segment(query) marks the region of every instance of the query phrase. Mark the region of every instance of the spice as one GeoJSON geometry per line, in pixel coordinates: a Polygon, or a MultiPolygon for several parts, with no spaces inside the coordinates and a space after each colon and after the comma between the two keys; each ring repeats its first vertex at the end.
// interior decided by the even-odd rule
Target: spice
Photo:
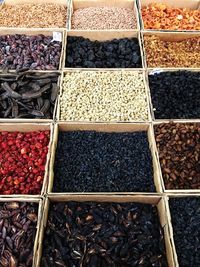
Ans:
{"type": "Polygon", "coordinates": [[[66,27],[67,13],[67,8],[65,5],[53,4],[27,4],[9,5],[5,4],[1,7],[0,18],[0,27],[12,27],[35,28],[62,28],[66,27]]]}
{"type": "Polygon", "coordinates": [[[61,120],[72,121],[102,121],[106,122],[113,121],[122,121],[126,122],[135,121],[148,121],[148,104],[142,72],[133,72],[129,71],[125,72],[121,71],[105,71],[101,72],[91,71],[81,71],[79,72],[67,72],[64,77],[63,84],[63,90],[60,102],[60,107],[61,111],[60,116],[61,120]]]}
{"type": "Polygon", "coordinates": [[[81,8],[74,11],[72,18],[72,29],[83,30],[96,30],[117,29],[136,29],[137,27],[136,20],[134,12],[134,10],[130,8],[110,7],[88,7],[86,8],[81,8]]]}
{"type": "Polygon", "coordinates": [[[33,251],[34,243],[36,235],[37,225],[38,215],[37,217],[38,209],[38,204],[29,202],[28,203],[22,202],[0,202],[0,231],[1,235],[0,240],[0,266],[4,267],[8,266],[13,267],[17,266],[22,267],[22,266],[31,267],[33,260],[33,251]]]}
{"type": "Polygon", "coordinates": [[[59,68],[60,57],[61,53],[61,42],[53,41],[52,36],[45,36],[41,34],[36,36],[32,36],[22,35],[17,34],[15,35],[6,35],[0,36],[0,68],[7,67],[10,69],[19,69],[24,68],[42,70],[55,70],[59,68]]]}
{"type": "Polygon", "coordinates": [[[157,208],[147,204],[125,203],[101,203],[87,202],[83,203],[73,202],[67,202],[65,203],[52,203],[50,207],[49,216],[44,241],[42,263],[42,267],[53,267],[57,265],[62,267],[71,266],[86,266],[90,267],[105,266],[158,266],[167,267],[166,255],[164,241],[163,232],[159,222],[157,208]]]}
{"type": "Polygon", "coordinates": [[[81,68],[79,67],[88,68],[141,68],[142,66],[141,56],[139,43],[137,38],[132,38],[114,39],[110,41],[104,41],[106,42],[98,41],[91,41],[82,37],[74,37],[70,36],[67,38],[66,61],[66,67],[72,67],[81,68]]]}
{"type": "MultiPolygon", "coordinates": [[[[179,8],[169,6],[163,3],[153,3],[142,8],[142,17],[145,29],[164,30],[200,30],[200,10],[195,9],[179,8]]],[[[184,1],[183,4],[184,6],[184,1]]]]}
{"type": "Polygon", "coordinates": [[[57,84],[59,73],[46,73],[24,72],[18,73],[12,73],[0,74],[0,118],[33,118],[46,119],[44,118],[52,119],[53,117],[55,102],[57,98],[59,92],[59,88],[57,84]]]}
{"type": "Polygon", "coordinates": [[[180,67],[187,68],[187,67],[194,68],[200,68],[200,37],[189,38],[179,41],[167,41],[158,37],[153,35],[146,36],[144,38],[144,43],[148,68],[160,67],[165,68],[165,67],[182,68],[180,67]]]}
{"type": "Polygon", "coordinates": [[[200,84],[200,72],[178,71],[165,72],[167,71],[159,73],[154,73],[149,75],[149,82],[154,112],[156,119],[195,119],[200,118],[200,96],[199,92],[200,84]]]}
{"type": "Polygon", "coordinates": [[[173,233],[176,251],[178,258],[179,266],[185,267],[192,266],[199,266],[200,262],[199,238],[200,234],[199,222],[200,214],[200,197],[185,197],[183,198],[170,198],[169,202],[170,206],[170,209],[172,220],[173,233]]]}
{"type": "Polygon", "coordinates": [[[38,131],[36,132],[29,132],[25,133],[21,132],[1,132],[0,135],[0,194],[6,195],[15,194],[40,194],[42,186],[45,173],[45,167],[50,135],[50,131],[38,131]]]}
{"type": "Polygon", "coordinates": [[[137,192],[155,192],[153,176],[152,158],[149,146],[148,138],[146,132],[120,133],[108,133],[85,131],[76,131],[74,132],[61,132],[59,133],[54,170],[54,182],[53,191],[56,192],[137,192]]]}
{"type": "Polygon", "coordinates": [[[200,131],[200,124],[196,123],[163,123],[155,126],[155,132],[156,140],[162,172],[162,173],[166,189],[200,189],[200,171],[199,167],[200,145],[200,139],[199,135],[200,131]]]}

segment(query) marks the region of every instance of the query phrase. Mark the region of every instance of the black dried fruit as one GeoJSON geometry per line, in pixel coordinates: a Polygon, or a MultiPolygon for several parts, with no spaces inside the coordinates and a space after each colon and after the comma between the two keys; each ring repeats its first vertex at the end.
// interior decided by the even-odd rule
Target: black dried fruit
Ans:
{"type": "Polygon", "coordinates": [[[154,192],[155,190],[153,175],[152,159],[146,132],[122,133],[107,133],[88,131],[77,131],[73,132],[59,132],[54,171],[54,184],[53,191],[56,192],[113,192],[154,192]]]}
{"type": "Polygon", "coordinates": [[[167,267],[164,239],[163,232],[159,222],[157,208],[147,204],[125,203],[101,203],[87,202],[83,203],[73,202],[61,203],[51,203],[47,225],[43,245],[42,267],[53,267],[57,266],[64,267],[130,267],[138,266],[143,267],[167,267]]]}
{"type": "Polygon", "coordinates": [[[196,119],[200,118],[200,95],[199,91],[200,85],[200,72],[182,71],[173,71],[169,72],[154,73],[153,75],[149,75],[149,82],[154,112],[156,119],[196,119]]]}
{"type": "Polygon", "coordinates": [[[186,197],[182,198],[169,198],[170,210],[172,219],[172,223],[174,238],[176,251],[178,258],[179,266],[184,267],[195,267],[200,266],[200,229],[199,225],[200,221],[200,197],[186,197]]]}
{"type": "Polygon", "coordinates": [[[70,36],[67,38],[66,61],[66,67],[70,67],[97,68],[141,68],[142,66],[141,56],[139,43],[137,38],[132,38],[114,39],[110,41],[100,42],[102,41],[91,41],[82,37],[74,37],[70,36]]]}

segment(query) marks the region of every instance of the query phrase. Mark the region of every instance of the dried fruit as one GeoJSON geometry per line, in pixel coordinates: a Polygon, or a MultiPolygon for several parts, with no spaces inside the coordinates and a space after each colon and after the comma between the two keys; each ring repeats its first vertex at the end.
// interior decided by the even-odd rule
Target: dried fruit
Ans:
{"type": "Polygon", "coordinates": [[[88,68],[141,68],[142,66],[141,55],[139,43],[137,38],[132,38],[114,39],[110,41],[104,41],[106,42],[98,41],[92,41],[88,39],[81,37],[76,37],[70,36],[67,38],[66,61],[66,67],[72,67],[81,68],[79,67],[88,68]]]}
{"type": "Polygon", "coordinates": [[[0,266],[3,267],[31,267],[33,259],[33,250],[37,227],[37,220],[38,206],[36,203],[14,202],[8,202],[2,203],[1,201],[0,206],[0,266]],[[35,221],[30,221],[27,217],[28,212],[35,216],[35,221]]]}
{"type": "MultiPolygon", "coordinates": [[[[59,73],[47,73],[25,72],[20,72],[19,74],[13,73],[0,74],[0,118],[35,118],[44,119],[46,118],[51,119],[53,118],[55,101],[56,101],[59,92],[58,81],[59,73]]],[[[22,150],[22,154],[26,152],[22,150]]]]}
{"type": "Polygon", "coordinates": [[[39,131],[37,132],[29,132],[25,133],[17,132],[1,132],[0,135],[0,194],[6,195],[7,194],[40,194],[43,182],[45,171],[46,158],[48,150],[50,131],[39,131]],[[43,140],[38,140],[38,138],[42,134],[45,136],[43,140]],[[39,148],[36,146],[37,142],[41,144],[39,148]],[[40,159],[40,164],[37,163],[40,159]]]}
{"type": "Polygon", "coordinates": [[[162,172],[163,177],[166,189],[200,189],[200,167],[199,163],[200,149],[200,124],[196,123],[162,123],[155,126],[155,134],[156,140],[162,172]]]}
{"type": "Polygon", "coordinates": [[[164,30],[200,30],[200,10],[194,9],[180,8],[172,7],[166,4],[162,3],[153,3],[142,8],[142,17],[145,29],[164,30]]]}
{"type": "Polygon", "coordinates": [[[0,35],[0,68],[8,67],[10,69],[22,69],[24,68],[40,70],[55,70],[59,68],[60,59],[62,46],[61,42],[53,41],[53,38],[51,36],[47,36],[40,34],[41,35],[32,36],[16,34],[14,35],[0,35]]]}
{"type": "Polygon", "coordinates": [[[200,197],[185,197],[183,198],[170,198],[169,201],[170,209],[172,220],[173,233],[176,251],[178,258],[179,266],[185,267],[192,266],[200,266],[200,248],[199,250],[200,245],[199,241],[200,231],[199,225],[200,217],[200,197]]]}
{"type": "Polygon", "coordinates": [[[148,139],[146,132],[120,133],[108,133],[85,131],[77,131],[73,132],[61,132],[59,133],[55,164],[54,165],[54,175],[55,173],[53,192],[132,192],[154,192],[155,190],[153,175],[152,159],[148,139]]]}
{"type": "Polygon", "coordinates": [[[125,203],[99,203],[87,202],[83,203],[73,202],[61,203],[51,204],[43,246],[42,267],[53,267],[58,266],[62,267],[71,266],[85,266],[89,267],[112,266],[138,266],[142,267],[149,266],[159,266],[166,267],[167,265],[163,233],[162,229],[160,225],[156,208],[147,204],[125,203]],[[89,215],[91,219],[88,221],[87,219],[89,215]]]}
{"type": "Polygon", "coordinates": [[[184,39],[180,41],[168,41],[157,36],[153,35],[144,35],[144,43],[148,68],[165,68],[169,67],[178,68],[200,68],[200,37],[188,38],[184,39]]]}
{"type": "Polygon", "coordinates": [[[200,84],[200,72],[179,71],[165,72],[158,73],[153,73],[149,75],[149,82],[154,112],[156,119],[196,119],[200,118],[200,96],[199,92],[200,84]]]}

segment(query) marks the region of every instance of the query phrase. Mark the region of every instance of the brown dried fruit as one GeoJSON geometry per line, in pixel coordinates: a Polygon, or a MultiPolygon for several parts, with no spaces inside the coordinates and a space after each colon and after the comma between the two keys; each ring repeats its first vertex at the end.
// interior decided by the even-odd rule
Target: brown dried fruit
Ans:
{"type": "Polygon", "coordinates": [[[187,123],[188,124],[180,123],[163,123],[155,126],[155,132],[156,140],[162,172],[163,177],[166,189],[200,189],[200,167],[199,163],[200,149],[200,124],[196,123],[197,124],[187,123]],[[162,139],[160,136],[162,132],[166,132],[162,135],[162,139]]]}
{"type": "Polygon", "coordinates": [[[144,43],[148,68],[160,67],[161,68],[174,67],[179,68],[183,67],[188,68],[186,67],[196,68],[200,67],[200,37],[190,38],[185,39],[180,41],[167,41],[157,36],[153,35],[144,35],[144,43]]]}

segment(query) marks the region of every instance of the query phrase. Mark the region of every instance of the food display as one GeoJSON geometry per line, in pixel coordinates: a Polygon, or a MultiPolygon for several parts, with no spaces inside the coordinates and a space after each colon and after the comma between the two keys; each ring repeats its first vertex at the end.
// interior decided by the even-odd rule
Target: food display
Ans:
{"type": "Polygon", "coordinates": [[[104,0],[86,1],[79,0],[57,1],[4,0],[0,5],[0,208],[0,267],[178,267],[200,267],[199,211],[200,207],[200,25],[200,6],[199,1],[104,0]]]}

